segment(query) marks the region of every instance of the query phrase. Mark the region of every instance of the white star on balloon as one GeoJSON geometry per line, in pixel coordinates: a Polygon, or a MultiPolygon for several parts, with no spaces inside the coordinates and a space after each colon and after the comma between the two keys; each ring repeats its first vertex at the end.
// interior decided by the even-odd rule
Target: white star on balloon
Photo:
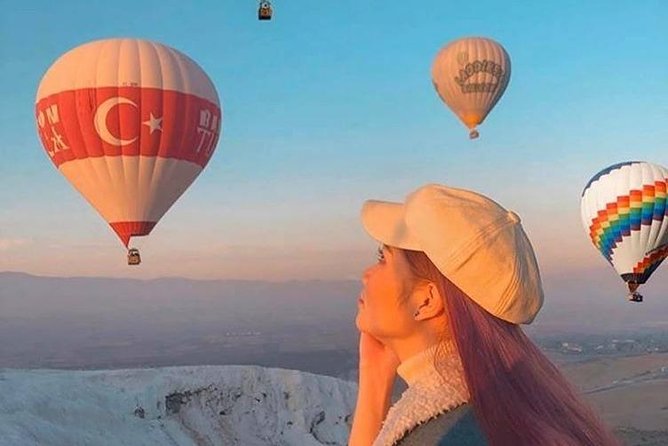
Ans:
{"type": "Polygon", "coordinates": [[[150,113],[150,117],[149,120],[143,122],[143,124],[149,126],[150,130],[150,134],[151,134],[156,130],[162,131],[161,125],[163,117],[158,118],[154,117],[152,113],[150,113]]]}

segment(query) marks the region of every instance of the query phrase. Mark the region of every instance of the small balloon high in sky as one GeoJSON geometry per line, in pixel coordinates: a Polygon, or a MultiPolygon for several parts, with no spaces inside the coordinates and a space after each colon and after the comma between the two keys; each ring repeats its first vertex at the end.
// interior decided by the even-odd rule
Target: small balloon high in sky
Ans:
{"type": "Polygon", "coordinates": [[[434,61],[432,69],[432,81],[439,96],[470,130],[470,139],[478,138],[479,134],[476,128],[482,123],[504,93],[509,83],[511,70],[510,57],[504,48],[498,43],[488,38],[475,37],[459,39],[450,43],[440,50],[434,61]]]}
{"type": "Polygon", "coordinates": [[[222,121],[221,107],[215,87],[203,70],[182,52],[156,42],[126,38],[94,41],[80,46],[64,54],[47,71],[39,86],[36,99],[36,116],[39,135],[46,152],[55,166],[108,223],[127,248],[132,237],[148,235],[160,219],[204,169],[214,152],[220,133],[222,121]]]}

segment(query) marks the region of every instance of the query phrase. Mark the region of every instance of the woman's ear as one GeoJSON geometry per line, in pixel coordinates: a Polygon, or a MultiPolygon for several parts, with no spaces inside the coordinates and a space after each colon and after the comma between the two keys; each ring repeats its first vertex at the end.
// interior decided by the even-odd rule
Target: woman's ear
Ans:
{"type": "Polygon", "coordinates": [[[416,306],[414,314],[414,318],[418,321],[430,319],[439,316],[444,312],[444,305],[442,297],[436,285],[430,282],[415,287],[413,298],[412,299],[416,306]]]}

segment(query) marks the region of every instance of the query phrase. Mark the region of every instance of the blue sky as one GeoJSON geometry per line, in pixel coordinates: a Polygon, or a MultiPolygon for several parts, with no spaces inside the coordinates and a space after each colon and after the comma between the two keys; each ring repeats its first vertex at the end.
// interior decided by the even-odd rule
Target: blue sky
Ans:
{"type": "Polygon", "coordinates": [[[412,190],[430,181],[482,191],[521,215],[546,275],[609,268],[587,240],[579,220],[579,195],[590,176],[609,164],[637,158],[665,165],[668,142],[668,57],[668,3],[660,1],[460,2],[436,1],[390,2],[276,0],[274,21],[257,22],[255,0],[197,1],[197,8],[182,1],[136,1],[2,2],[0,18],[0,87],[3,99],[0,109],[0,269],[55,275],[296,279],[359,277],[363,266],[374,259],[374,245],[359,225],[359,209],[366,198],[401,200],[412,190]],[[39,144],[33,117],[34,96],[42,75],[60,54],[89,40],[124,36],[154,39],[187,53],[208,73],[218,90],[224,109],[223,135],[206,170],[160,222],[150,236],[136,241],[145,256],[141,270],[126,267],[123,248],[106,224],[53,167],[39,144]],[[489,36],[503,44],[512,58],[512,77],[506,93],[480,129],[482,138],[470,142],[465,128],[441,102],[431,86],[430,67],[436,52],[450,40],[471,35],[489,36]]]}

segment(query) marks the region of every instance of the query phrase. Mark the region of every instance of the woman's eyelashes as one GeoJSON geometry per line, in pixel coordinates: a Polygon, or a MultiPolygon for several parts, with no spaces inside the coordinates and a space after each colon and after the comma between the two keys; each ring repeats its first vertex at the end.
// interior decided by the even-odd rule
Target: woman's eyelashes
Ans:
{"type": "Polygon", "coordinates": [[[385,258],[382,246],[381,248],[380,246],[377,251],[377,258],[378,262],[382,262],[386,259],[385,258]]]}

